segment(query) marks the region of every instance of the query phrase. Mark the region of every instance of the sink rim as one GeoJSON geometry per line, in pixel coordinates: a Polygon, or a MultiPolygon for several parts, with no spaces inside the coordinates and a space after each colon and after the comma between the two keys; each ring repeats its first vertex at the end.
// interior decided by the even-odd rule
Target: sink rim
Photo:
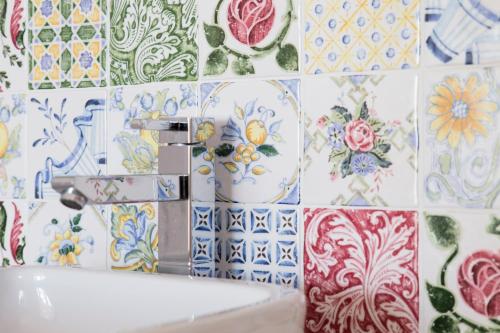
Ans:
{"type": "Polygon", "coordinates": [[[145,280],[152,279],[156,280],[177,281],[192,281],[200,283],[222,286],[226,285],[250,287],[269,293],[265,299],[245,305],[238,306],[223,310],[219,310],[212,313],[202,314],[185,319],[170,321],[164,320],[166,322],[146,324],[127,330],[119,331],[128,333],[141,332],[155,332],[158,330],[167,331],[179,329],[224,317],[230,317],[238,314],[239,312],[258,311],[260,307],[273,304],[273,303],[288,302],[293,299],[302,305],[304,304],[303,296],[299,289],[286,288],[278,285],[248,281],[234,280],[215,278],[210,278],[159,273],[146,273],[126,271],[116,271],[109,269],[103,270],[95,268],[66,267],[50,266],[24,265],[26,266],[19,266],[1,267],[0,273],[9,271],[14,274],[15,278],[20,278],[27,275],[30,279],[37,275],[44,275],[45,272],[59,272],[86,275],[98,276],[102,275],[118,277],[132,277],[136,279],[145,280]]]}

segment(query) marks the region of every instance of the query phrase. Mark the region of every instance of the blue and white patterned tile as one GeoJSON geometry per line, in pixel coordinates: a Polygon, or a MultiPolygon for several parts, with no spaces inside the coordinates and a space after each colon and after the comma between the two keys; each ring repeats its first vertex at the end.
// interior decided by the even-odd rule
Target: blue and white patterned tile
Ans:
{"type": "Polygon", "coordinates": [[[106,94],[104,90],[85,90],[76,91],[65,91],[64,94],[53,92],[30,93],[27,104],[28,116],[28,157],[30,161],[28,171],[28,198],[36,199],[59,198],[50,186],[51,178],[58,176],[77,175],[97,175],[106,174],[106,140],[105,136],[106,128],[106,94]]]}
{"type": "Polygon", "coordinates": [[[141,204],[118,204],[112,206],[107,238],[108,242],[107,248],[108,258],[108,268],[119,271],[126,271],[157,272],[158,268],[158,203],[143,203],[141,204]]]}
{"type": "Polygon", "coordinates": [[[453,64],[457,65],[486,64],[497,63],[500,59],[500,27],[498,23],[500,19],[500,3],[496,1],[481,0],[477,1],[435,0],[423,0],[424,20],[422,31],[422,58],[424,65],[436,65],[453,64]]]}
{"type": "Polygon", "coordinates": [[[22,199],[26,197],[25,186],[27,173],[26,170],[27,152],[26,109],[26,96],[22,94],[2,94],[0,97],[0,198],[7,199],[22,199]]]}
{"type": "Polygon", "coordinates": [[[273,205],[243,205],[224,203],[216,203],[216,208],[221,211],[219,215],[221,230],[216,232],[215,246],[216,266],[217,276],[230,279],[247,280],[270,283],[274,283],[291,287],[297,288],[300,282],[301,260],[301,253],[300,236],[297,231],[299,226],[297,206],[273,205]]]}
{"type": "Polygon", "coordinates": [[[460,70],[441,70],[427,73],[423,78],[423,96],[420,127],[423,151],[422,182],[423,202],[426,206],[441,207],[490,208],[500,208],[500,199],[498,195],[500,183],[500,67],[492,68],[468,68],[460,70]]]}
{"type": "Polygon", "coordinates": [[[27,223],[25,227],[26,240],[25,259],[27,265],[72,266],[87,268],[105,269],[107,248],[106,243],[106,225],[104,208],[95,206],[87,206],[81,211],[72,210],[63,206],[57,201],[29,202],[27,223]]]}
{"type": "Polygon", "coordinates": [[[297,204],[299,200],[299,137],[300,103],[298,92],[299,80],[267,81],[256,80],[243,82],[205,83],[201,85],[201,116],[215,118],[215,153],[217,161],[216,166],[216,198],[220,201],[240,203],[274,203],[297,204]]]}
{"type": "Polygon", "coordinates": [[[109,174],[144,174],[157,173],[158,165],[158,131],[136,130],[130,128],[130,120],[135,118],[146,119],[156,119],[162,116],[192,116],[196,114],[198,100],[196,85],[192,83],[183,84],[170,84],[137,86],[133,87],[119,87],[111,89],[108,117],[108,129],[107,142],[109,159],[108,168],[109,174]]]}
{"type": "Polygon", "coordinates": [[[217,259],[217,247],[218,245],[215,232],[216,228],[215,223],[215,208],[214,203],[204,203],[198,202],[193,205],[192,218],[192,249],[193,271],[193,275],[201,277],[215,277],[215,263],[217,259]]]}

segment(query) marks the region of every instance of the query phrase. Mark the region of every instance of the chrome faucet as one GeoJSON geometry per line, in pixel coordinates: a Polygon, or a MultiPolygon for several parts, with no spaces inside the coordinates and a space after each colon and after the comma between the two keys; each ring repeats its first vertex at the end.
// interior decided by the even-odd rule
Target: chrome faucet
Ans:
{"type": "Polygon", "coordinates": [[[193,202],[214,203],[215,197],[213,167],[198,173],[199,168],[200,151],[208,151],[205,136],[195,132],[201,125],[213,124],[213,120],[209,119],[181,117],[163,117],[157,120],[145,119],[136,119],[131,121],[131,127],[135,129],[154,130],[160,131],[159,140],[159,156],[158,175],[89,176],[75,176],[55,177],[51,182],[53,189],[60,193],[62,204],[72,209],[82,209],[86,204],[95,205],[146,202],[159,202],[158,217],[158,233],[159,237],[158,250],[159,261],[158,272],[188,275],[193,275],[194,266],[210,266],[214,264],[206,259],[196,261],[192,260],[192,218],[193,202]]]}

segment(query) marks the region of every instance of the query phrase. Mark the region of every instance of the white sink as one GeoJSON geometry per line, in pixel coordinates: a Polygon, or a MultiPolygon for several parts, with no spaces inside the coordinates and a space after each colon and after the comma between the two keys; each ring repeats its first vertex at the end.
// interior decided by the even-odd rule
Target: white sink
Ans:
{"type": "Polygon", "coordinates": [[[304,312],[303,297],[299,291],[285,290],[275,286],[211,279],[202,279],[169,275],[150,275],[138,273],[94,271],[79,269],[24,267],[0,269],[0,331],[8,333],[56,333],[145,332],[149,333],[172,332],[208,333],[251,332],[265,333],[270,332],[302,332],[304,312]]]}

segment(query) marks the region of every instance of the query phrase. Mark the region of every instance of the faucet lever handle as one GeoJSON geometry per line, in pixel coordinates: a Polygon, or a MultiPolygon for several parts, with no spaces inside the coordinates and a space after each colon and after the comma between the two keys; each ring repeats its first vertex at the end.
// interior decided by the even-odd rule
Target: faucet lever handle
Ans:
{"type": "Polygon", "coordinates": [[[187,132],[189,128],[189,122],[187,118],[171,117],[165,117],[158,119],[134,119],[130,121],[130,125],[132,129],[141,129],[162,131],[166,131],[187,132]]]}

